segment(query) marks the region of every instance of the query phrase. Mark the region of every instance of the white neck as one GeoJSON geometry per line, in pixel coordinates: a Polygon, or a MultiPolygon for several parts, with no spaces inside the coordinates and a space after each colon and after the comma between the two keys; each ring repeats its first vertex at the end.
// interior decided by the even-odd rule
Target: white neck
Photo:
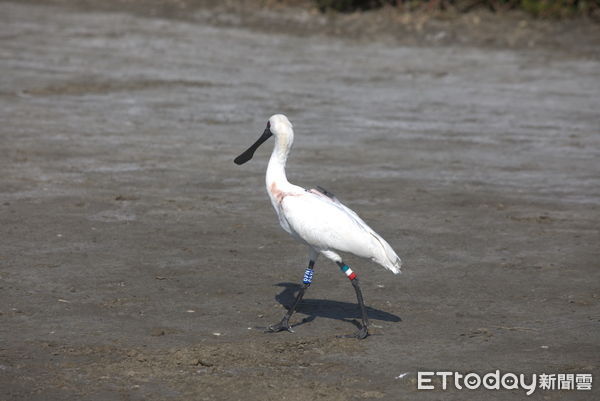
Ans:
{"type": "Polygon", "coordinates": [[[291,144],[285,136],[276,137],[276,142],[268,164],[266,175],[266,184],[268,191],[274,182],[280,189],[283,189],[289,185],[290,185],[287,179],[285,171],[285,167],[287,159],[291,146],[291,144]]]}

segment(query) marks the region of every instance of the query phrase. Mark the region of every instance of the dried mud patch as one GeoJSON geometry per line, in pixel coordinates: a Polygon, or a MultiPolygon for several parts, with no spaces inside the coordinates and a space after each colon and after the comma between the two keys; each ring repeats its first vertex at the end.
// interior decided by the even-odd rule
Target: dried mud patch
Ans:
{"type": "Polygon", "coordinates": [[[41,394],[44,388],[62,389],[86,398],[108,391],[133,391],[145,399],[161,399],[167,397],[205,399],[282,399],[282,393],[287,400],[325,399],[332,400],[347,400],[358,394],[359,398],[371,398],[382,394],[364,385],[346,363],[342,363],[337,356],[350,357],[360,352],[363,346],[356,339],[328,338],[289,341],[267,340],[260,342],[238,342],[189,346],[164,349],[150,349],[146,347],[127,348],[105,345],[76,347],[51,343],[41,343],[42,350],[50,358],[44,366],[39,366],[40,370],[46,372],[31,390],[33,394],[41,394]]]}

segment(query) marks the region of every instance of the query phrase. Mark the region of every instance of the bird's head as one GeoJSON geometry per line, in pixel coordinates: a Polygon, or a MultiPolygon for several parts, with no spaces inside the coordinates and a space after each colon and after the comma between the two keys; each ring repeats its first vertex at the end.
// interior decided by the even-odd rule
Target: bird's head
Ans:
{"type": "Polygon", "coordinates": [[[243,164],[252,159],[254,153],[258,147],[273,135],[277,138],[277,143],[280,148],[287,150],[292,146],[294,133],[292,124],[286,116],[282,114],[275,114],[269,118],[266,128],[256,142],[234,160],[235,163],[239,165],[243,164]]]}

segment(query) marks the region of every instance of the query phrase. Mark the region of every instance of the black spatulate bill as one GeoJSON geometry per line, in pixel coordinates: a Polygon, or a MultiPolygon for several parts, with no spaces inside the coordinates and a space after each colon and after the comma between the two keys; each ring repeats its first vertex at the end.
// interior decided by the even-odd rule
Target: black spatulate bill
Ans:
{"type": "Polygon", "coordinates": [[[259,139],[245,151],[236,158],[234,159],[234,163],[238,165],[243,164],[252,159],[253,155],[257,148],[269,138],[272,134],[270,130],[270,126],[268,124],[267,127],[259,139]]]}

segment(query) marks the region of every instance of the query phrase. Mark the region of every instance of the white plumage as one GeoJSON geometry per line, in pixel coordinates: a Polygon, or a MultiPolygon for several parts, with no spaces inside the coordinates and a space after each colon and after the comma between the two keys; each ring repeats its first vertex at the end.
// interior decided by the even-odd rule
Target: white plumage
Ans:
{"type": "Polygon", "coordinates": [[[294,134],[292,125],[285,115],[278,114],[271,117],[263,134],[251,147],[234,160],[236,164],[242,164],[250,160],[258,147],[273,135],[276,139],[266,173],[266,185],[269,196],[283,229],[299,241],[307,245],[309,249],[309,265],[305,273],[303,284],[293,304],[279,323],[268,327],[269,331],[277,332],[284,330],[292,331],[289,320],[312,281],[314,263],[320,253],[337,264],[351,281],[356,293],[362,316],[362,324],[359,330],[354,336],[362,340],[368,336],[368,318],[357,276],[342,260],[337,251],[351,253],[361,257],[370,259],[396,274],[400,272],[401,260],[388,243],[365,223],[356,213],[344,205],[332,194],[321,188],[307,190],[291,183],[287,180],[285,169],[287,158],[293,142],[294,134]]]}
{"type": "Polygon", "coordinates": [[[341,262],[342,258],[335,251],[348,252],[375,262],[396,274],[400,272],[401,260],[388,243],[372,229],[353,211],[325,191],[317,189],[308,190],[288,182],[285,172],[285,166],[293,141],[294,134],[292,125],[285,115],[277,114],[271,117],[267,128],[277,139],[266,171],[266,187],[273,206],[278,216],[282,228],[295,238],[309,246],[311,255],[321,254],[335,262],[341,262]]]}

